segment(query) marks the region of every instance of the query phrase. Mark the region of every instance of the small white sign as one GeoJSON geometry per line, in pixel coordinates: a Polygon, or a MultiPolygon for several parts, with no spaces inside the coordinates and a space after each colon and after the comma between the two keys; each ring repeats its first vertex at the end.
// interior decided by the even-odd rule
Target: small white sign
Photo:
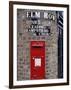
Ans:
{"type": "Polygon", "coordinates": [[[35,67],[39,66],[40,68],[41,66],[41,58],[35,58],[35,67]]]}

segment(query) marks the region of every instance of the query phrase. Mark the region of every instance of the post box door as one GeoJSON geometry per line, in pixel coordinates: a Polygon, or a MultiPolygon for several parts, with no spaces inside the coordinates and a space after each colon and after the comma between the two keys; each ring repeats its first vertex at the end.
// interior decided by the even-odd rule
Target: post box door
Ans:
{"type": "Polygon", "coordinates": [[[31,75],[30,79],[44,79],[45,77],[45,42],[43,41],[31,41],[31,51],[30,49],[31,53],[31,75]]]}

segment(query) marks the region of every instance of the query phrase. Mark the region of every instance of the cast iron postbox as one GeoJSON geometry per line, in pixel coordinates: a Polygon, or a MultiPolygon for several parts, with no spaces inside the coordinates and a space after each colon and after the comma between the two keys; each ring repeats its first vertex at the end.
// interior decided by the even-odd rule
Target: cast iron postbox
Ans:
{"type": "Polygon", "coordinates": [[[30,63],[31,67],[31,72],[30,79],[44,79],[45,77],[45,41],[31,41],[31,45],[30,52],[31,56],[30,54],[31,58],[31,65],[30,63]]]}

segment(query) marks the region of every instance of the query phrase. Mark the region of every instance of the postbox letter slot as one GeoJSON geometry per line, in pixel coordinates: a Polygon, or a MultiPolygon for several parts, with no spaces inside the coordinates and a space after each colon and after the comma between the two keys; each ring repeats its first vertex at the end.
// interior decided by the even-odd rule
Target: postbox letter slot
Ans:
{"type": "Polygon", "coordinates": [[[31,46],[34,48],[42,48],[42,46],[31,46]]]}

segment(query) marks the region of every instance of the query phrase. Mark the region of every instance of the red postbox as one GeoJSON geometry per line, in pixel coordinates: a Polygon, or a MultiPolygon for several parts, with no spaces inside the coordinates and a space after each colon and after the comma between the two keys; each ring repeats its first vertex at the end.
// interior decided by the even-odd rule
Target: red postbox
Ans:
{"type": "Polygon", "coordinates": [[[30,71],[31,69],[30,73],[31,71],[30,79],[44,79],[45,77],[45,41],[31,41],[31,45],[30,52],[31,56],[30,54],[31,58],[31,62],[30,63],[31,67],[30,71]]]}

